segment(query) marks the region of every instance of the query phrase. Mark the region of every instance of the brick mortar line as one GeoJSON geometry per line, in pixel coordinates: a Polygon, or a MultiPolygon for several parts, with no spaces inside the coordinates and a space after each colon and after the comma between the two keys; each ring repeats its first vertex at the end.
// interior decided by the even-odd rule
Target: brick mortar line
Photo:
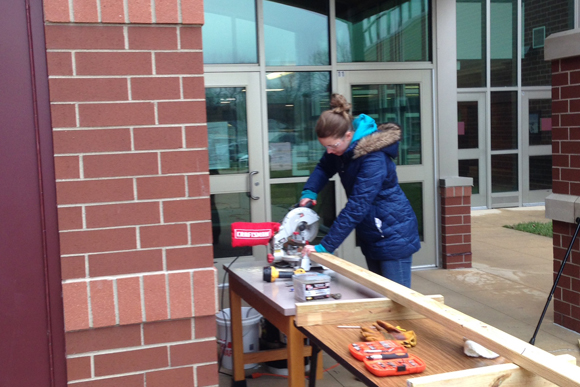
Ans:
{"type": "MultiPolygon", "coordinates": [[[[145,344],[138,346],[124,347],[120,349],[112,349],[100,351],[93,351],[80,354],[73,354],[67,355],[67,359],[81,358],[89,356],[95,356],[99,355],[121,353],[136,350],[142,350],[147,349],[169,347],[169,346],[186,344],[208,342],[216,339],[214,338],[205,338],[201,339],[197,339],[178,341],[169,343],[157,344],[145,344]]],[[[209,364],[216,362],[207,362],[209,364]]],[[[140,372],[149,372],[149,370],[145,371],[140,372]]],[[[147,323],[139,323],[143,325],[147,323]]],[[[194,316],[189,319],[195,318],[194,316]]],[[[177,367],[170,367],[173,368],[179,368],[177,367]]],[[[119,373],[114,375],[120,375],[119,373]]],[[[201,364],[206,364],[204,363],[198,363],[201,364]]]]}
{"type": "MultiPolygon", "coordinates": [[[[167,370],[171,370],[185,368],[196,368],[200,366],[203,366],[215,364],[217,365],[217,361],[214,362],[198,363],[182,366],[169,366],[165,368],[158,368],[146,370],[131,372],[132,373],[113,374],[105,376],[93,377],[89,379],[82,379],[71,381],[67,381],[68,385],[73,386],[80,383],[84,383],[94,381],[107,380],[119,377],[138,375],[145,375],[147,373],[167,370]]],[[[217,387],[220,385],[211,385],[210,387],[217,387]]],[[[194,373],[194,377],[197,378],[197,373],[194,373]]]]}
{"type": "MultiPolygon", "coordinates": [[[[120,23],[106,23],[84,22],[53,22],[45,20],[44,25],[57,26],[80,27],[93,27],[97,26],[102,28],[103,26],[108,27],[152,27],[175,28],[183,28],[202,27],[198,24],[194,24],[164,23],[138,23],[130,22],[130,20],[126,19],[126,22],[120,23]]],[[[128,0],[123,0],[123,3],[128,5],[128,0]]],[[[125,14],[128,18],[128,8],[125,14]]],[[[72,3],[72,0],[67,0],[71,3],[72,3]]]]}
{"type": "MultiPolygon", "coordinates": [[[[153,48],[147,49],[137,49],[115,48],[84,48],[86,49],[78,48],[55,48],[53,49],[47,49],[46,52],[49,53],[114,53],[181,53],[203,53],[203,49],[180,49],[176,48],[172,49],[166,49],[168,48],[160,49],[153,48]]],[[[574,86],[573,84],[568,86],[574,86]]]]}
{"type": "MultiPolygon", "coordinates": [[[[165,275],[166,277],[170,274],[178,274],[189,273],[192,275],[196,272],[201,272],[206,271],[217,270],[212,266],[210,267],[190,269],[185,269],[166,271],[145,272],[141,272],[132,274],[124,274],[113,276],[100,276],[96,277],[82,278],[62,280],[63,285],[64,284],[85,283],[89,284],[90,282],[108,280],[112,281],[116,281],[122,279],[136,278],[137,277],[141,278],[145,276],[161,275],[165,275]]],[[[193,277],[191,277],[191,282],[193,285],[193,277]]]]}
{"type": "MultiPolygon", "coordinates": [[[[56,182],[71,182],[94,181],[110,180],[125,179],[137,179],[141,178],[162,177],[180,176],[184,177],[193,176],[209,175],[209,172],[188,172],[184,173],[172,173],[149,175],[142,175],[120,176],[107,176],[91,178],[63,179],[56,179],[56,182]]],[[[143,199],[146,200],[152,200],[150,199],[143,199]]],[[[89,202],[88,204],[93,202],[89,202]]]]}
{"type": "Polygon", "coordinates": [[[58,205],[57,208],[71,208],[87,206],[113,205],[118,204],[143,203],[151,202],[152,203],[166,201],[176,201],[192,199],[202,199],[209,198],[209,194],[208,196],[184,197],[175,198],[157,199],[147,199],[141,200],[125,201],[94,203],[95,202],[88,203],[70,204],[62,205],[58,205]]]}
{"type": "MultiPolygon", "coordinates": [[[[120,75],[116,74],[108,75],[51,75],[47,78],[52,79],[102,79],[134,78],[145,79],[154,77],[157,78],[174,78],[178,77],[183,78],[203,78],[205,74],[185,74],[180,73],[176,74],[159,74],[143,75],[139,74],[135,75],[120,75]]],[[[51,101],[51,103],[55,103],[55,101],[51,101]]]]}
{"type": "MultiPolygon", "coordinates": [[[[144,103],[154,103],[177,102],[205,102],[205,99],[151,99],[145,100],[119,100],[97,101],[86,101],[78,102],[80,101],[64,102],[51,102],[51,105],[88,105],[111,104],[115,104],[144,103]]],[[[164,124],[154,124],[150,126],[158,126],[164,124]]],[[[182,126],[189,124],[181,124],[182,126]]],[[[177,123],[173,125],[178,125],[177,123]]]]}
{"type": "MultiPolygon", "coordinates": [[[[60,230],[59,229],[59,233],[66,233],[84,231],[98,231],[118,229],[131,228],[136,228],[156,226],[179,225],[184,224],[189,225],[193,224],[208,223],[212,221],[208,219],[208,220],[183,221],[181,222],[159,223],[154,223],[134,225],[113,226],[93,228],[82,229],[60,230]]],[[[191,243],[186,244],[191,246],[191,243]]]]}
{"type": "MultiPolygon", "coordinates": [[[[95,127],[85,126],[87,127],[60,127],[52,128],[53,132],[64,131],[77,131],[100,130],[124,130],[144,128],[156,128],[160,126],[163,127],[177,127],[181,128],[190,127],[202,127],[208,124],[204,122],[202,123],[190,123],[182,124],[184,123],[174,124],[148,125],[129,125],[117,126],[95,127]]],[[[72,103],[58,103],[61,104],[77,104],[74,102],[72,103]]]]}

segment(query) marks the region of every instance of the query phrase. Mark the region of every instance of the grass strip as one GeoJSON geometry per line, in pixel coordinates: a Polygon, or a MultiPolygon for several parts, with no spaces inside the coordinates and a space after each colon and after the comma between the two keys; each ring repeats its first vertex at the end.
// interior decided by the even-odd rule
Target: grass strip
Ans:
{"type": "Polygon", "coordinates": [[[552,222],[550,221],[545,223],[541,222],[530,222],[520,223],[513,225],[504,225],[503,227],[516,230],[521,231],[552,238],[553,234],[552,222]]]}

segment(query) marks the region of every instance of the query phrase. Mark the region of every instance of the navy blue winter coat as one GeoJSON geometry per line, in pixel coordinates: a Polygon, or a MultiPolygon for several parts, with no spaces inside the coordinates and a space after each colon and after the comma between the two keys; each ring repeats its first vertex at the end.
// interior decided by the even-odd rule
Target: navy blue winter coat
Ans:
{"type": "Polygon", "coordinates": [[[366,115],[362,114],[353,121],[355,132],[350,145],[344,154],[340,156],[333,154],[325,153],[304,186],[303,197],[312,197],[319,193],[331,177],[338,173],[348,198],[346,206],[342,209],[326,236],[322,239],[321,244],[329,253],[335,251],[355,227],[360,241],[363,254],[369,259],[380,260],[393,260],[409,257],[420,249],[420,241],[416,216],[407,198],[399,186],[396,171],[396,165],[392,159],[397,158],[400,129],[379,131],[374,120],[366,115]]]}

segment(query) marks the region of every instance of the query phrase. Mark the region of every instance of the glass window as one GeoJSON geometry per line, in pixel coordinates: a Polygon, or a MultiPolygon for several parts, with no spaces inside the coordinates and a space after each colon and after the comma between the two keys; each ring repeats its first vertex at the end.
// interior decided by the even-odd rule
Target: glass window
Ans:
{"type": "Polygon", "coordinates": [[[492,181],[492,193],[511,192],[519,191],[518,178],[518,154],[502,154],[500,155],[491,155],[492,181]]]}
{"type": "Polygon", "coordinates": [[[248,147],[246,105],[246,88],[233,88],[206,88],[206,103],[208,134],[208,146],[210,174],[248,173],[248,147]]]}
{"type": "Polygon", "coordinates": [[[400,183],[401,188],[409,200],[418,220],[418,224],[420,240],[424,241],[423,209],[423,184],[420,182],[415,182],[413,183],[400,183]]]}
{"type": "Polygon", "coordinates": [[[504,86],[517,86],[517,80],[517,11],[516,0],[491,0],[490,9],[490,57],[491,87],[504,86]]]}
{"type": "Polygon", "coordinates": [[[518,149],[518,132],[517,92],[491,92],[491,150],[497,150],[518,149]]]}
{"type": "Polygon", "coordinates": [[[486,86],[486,1],[482,0],[457,0],[456,6],[457,44],[457,88],[478,87],[482,87],[486,86]]]}
{"type": "Polygon", "coordinates": [[[552,141],[552,136],[551,99],[529,99],[529,145],[551,145],[552,141]]]}
{"type": "Polygon", "coordinates": [[[478,148],[478,136],[479,138],[478,129],[479,120],[478,113],[478,101],[467,101],[465,102],[458,102],[458,145],[459,149],[471,149],[478,148]]]}
{"type": "Polygon", "coordinates": [[[431,36],[430,13],[430,0],[379,0],[362,2],[355,0],[336,0],[336,9],[337,58],[339,63],[348,62],[392,62],[431,61],[430,43],[431,36]]]}
{"type": "MultiPolygon", "coordinates": [[[[299,202],[304,183],[289,183],[285,184],[271,184],[272,217],[273,221],[281,222],[290,209],[299,202]]],[[[335,199],[335,183],[331,180],[318,195],[316,206],[312,208],[320,216],[318,236],[311,244],[318,244],[327,233],[336,218],[335,210],[336,206],[335,199]]]]}
{"type": "Polygon", "coordinates": [[[212,230],[214,258],[232,257],[246,255],[252,255],[252,247],[241,247],[233,248],[231,237],[231,223],[236,222],[250,222],[250,199],[246,193],[231,193],[225,194],[210,195],[211,208],[212,230]]]}
{"type": "Polygon", "coordinates": [[[468,160],[459,160],[459,176],[464,177],[468,177],[473,178],[472,194],[479,194],[479,159],[470,159],[468,160]]]}
{"type": "Polygon", "coordinates": [[[266,65],[270,66],[291,65],[329,65],[329,1],[291,0],[280,0],[276,1],[264,0],[264,19],[265,55],[266,65]]]}
{"type": "Polygon", "coordinates": [[[538,86],[543,85],[547,86],[551,85],[551,61],[544,61],[544,39],[552,34],[574,28],[574,0],[522,0],[522,58],[521,62],[522,82],[522,86],[538,86]]]}
{"type": "Polygon", "coordinates": [[[204,14],[205,22],[202,28],[203,50],[204,64],[238,64],[257,63],[257,44],[256,13],[254,0],[204,0],[204,14]]]}
{"type": "Polygon", "coordinates": [[[268,129],[270,172],[272,178],[303,176],[309,176],[324,152],[324,148],[319,144],[314,128],[317,120],[322,111],[328,109],[330,97],[330,74],[326,72],[271,72],[266,75],[268,119],[268,129]]]}
{"type": "Polygon", "coordinates": [[[529,156],[529,190],[552,190],[552,155],[547,155],[545,156],[529,156]]]}
{"type": "Polygon", "coordinates": [[[420,105],[420,89],[418,84],[374,84],[370,85],[352,85],[352,112],[355,116],[362,113],[366,114],[375,119],[378,124],[388,122],[396,122],[402,127],[402,137],[399,147],[399,156],[397,161],[398,165],[412,165],[421,164],[421,128],[420,105]]]}

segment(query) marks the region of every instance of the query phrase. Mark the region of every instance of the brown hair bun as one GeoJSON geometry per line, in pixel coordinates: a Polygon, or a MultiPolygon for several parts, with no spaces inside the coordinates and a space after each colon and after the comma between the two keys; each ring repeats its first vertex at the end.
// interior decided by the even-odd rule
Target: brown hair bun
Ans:
{"type": "Polygon", "coordinates": [[[352,106],[346,99],[343,95],[337,93],[333,93],[331,97],[330,105],[331,109],[334,113],[341,114],[347,113],[346,114],[350,114],[351,106],[352,106]]]}

